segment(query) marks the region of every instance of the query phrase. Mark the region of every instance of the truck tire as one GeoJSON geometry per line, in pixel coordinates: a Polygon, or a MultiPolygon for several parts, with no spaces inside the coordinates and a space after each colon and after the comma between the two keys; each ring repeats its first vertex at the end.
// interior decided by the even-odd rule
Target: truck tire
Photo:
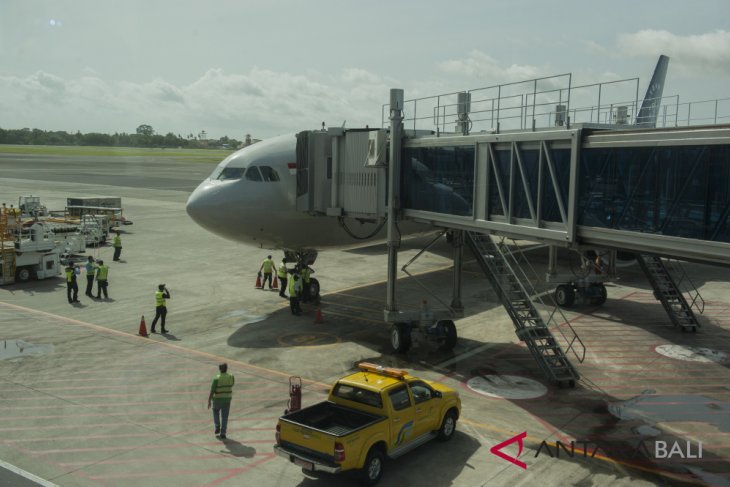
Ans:
{"type": "Polygon", "coordinates": [[[455,411],[451,408],[446,414],[443,419],[441,426],[438,432],[438,437],[437,437],[439,441],[447,441],[453,437],[455,431],[457,419],[455,411]]]}
{"type": "Polygon", "coordinates": [[[411,345],[410,326],[406,323],[395,323],[391,329],[391,346],[396,353],[405,353],[409,350],[411,345]]]}
{"type": "Polygon", "coordinates": [[[22,282],[26,282],[30,280],[33,276],[32,270],[30,268],[26,267],[19,267],[16,271],[16,277],[17,281],[22,282]]]}
{"type": "Polygon", "coordinates": [[[365,463],[361,471],[361,481],[363,485],[371,486],[377,484],[381,478],[383,474],[384,460],[384,456],[380,448],[376,447],[372,447],[368,453],[365,463]]]}
{"type": "Polygon", "coordinates": [[[455,346],[457,342],[457,333],[455,323],[451,320],[443,320],[438,323],[438,327],[443,327],[445,334],[445,340],[439,348],[443,351],[451,351],[455,346]]]}

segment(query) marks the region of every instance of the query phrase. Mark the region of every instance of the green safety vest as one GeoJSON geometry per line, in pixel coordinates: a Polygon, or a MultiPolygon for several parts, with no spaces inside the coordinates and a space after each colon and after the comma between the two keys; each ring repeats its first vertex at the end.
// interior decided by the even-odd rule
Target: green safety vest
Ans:
{"type": "Polygon", "coordinates": [[[155,294],[156,305],[157,307],[161,307],[166,306],[166,302],[163,291],[157,291],[155,294]]]}
{"type": "Polygon", "coordinates": [[[103,280],[103,281],[107,280],[107,277],[109,269],[104,263],[103,265],[99,265],[97,268],[97,274],[96,276],[97,280],[103,280]]]}
{"type": "Polygon", "coordinates": [[[115,236],[113,240],[113,247],[117,248],[118,247],[122,247],[121,239],[120,236],[115,236]]]}
{"type": "Polygon", "coordinates": [[[289,281],[288,288],[289,286],[289,293],[290,297],[295,297],[300,295],[301,293],[301,289],[300,284],[301,280],[296,280],[292,277],[289,281]]]}
{"type": "Polygon", "coordinates": [[[309,268],[305,267],[301,272],[301,275],[303,282],[308,284],[310,282],[310,278],[311,272],[309,268]]]}
{"type": "Polygon", "coordinates": [[[213,400],[230,400],[232,397],[232,388],[234,384],[235,380],[233,375],[226,373],[218,373],[214,379],[217,383],[214,391],[213,392],[213,400]]]}
{"type": "Polygon", "coordinates": [[[279,267],[278,270],[278,277],[279,279],[286,278],[287,272],[287,268],[285,263],[283,262],[282,262],[279,267]]]}
{"type": "Polygon", "coordinates": [[[264,273],[268,274],[272,272],[274,266],[274,262],[269,259],[265,259],[262,264],[264,273]]]}
{"type": "Polygon", "coordinates": [[[65,269],[65,273],[67,282],[72,282],[75,280],[74,277],[74,269],[69,267],[65,269]]]}

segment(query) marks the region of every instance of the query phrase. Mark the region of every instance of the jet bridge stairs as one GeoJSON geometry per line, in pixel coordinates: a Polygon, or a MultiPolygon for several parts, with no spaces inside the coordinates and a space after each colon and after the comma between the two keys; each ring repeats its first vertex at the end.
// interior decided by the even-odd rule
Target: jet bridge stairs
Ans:
{"type": "Polygon", "coordinates": [[[704,307],[700,308],[699,305],[704,303],[700,294],[690,282],[691,288],[692,301],[689,305],[679,284],[673,277],[661,257],[653,254],[637,254],[637,261],[653,287],[655,298],[660,301],[670,319],[675,326],[680,327],[682,331],[690,331],[695,332],[701,326],[692,309],[694,305],[701,313],[704,307]]]}
{"type": "Polygon", "coordinates": [[[525,343],[541,370],[549,380],[561,386],[567,385],[573,387],[580,376],[565,352],[571,352],[580,363],[585,359],[585,346],[568,322],[557,324],[556,316],[564,317],[556,305],[545,320],[533,301],[532,295],[544,305],[522,269],[518,260],[505,244],[496,245],[489,235],[466,231],[466,244],[472,251],[478,263],[513,322],[518,338],[525,343]],[[564,351],[549,328],[558,330],[567,345],[564,351]]]}

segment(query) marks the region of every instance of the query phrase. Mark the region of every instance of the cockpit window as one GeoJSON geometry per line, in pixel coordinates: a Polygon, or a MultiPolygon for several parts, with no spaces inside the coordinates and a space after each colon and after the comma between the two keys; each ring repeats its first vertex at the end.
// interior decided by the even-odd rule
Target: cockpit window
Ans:
{"type": "Polygon", "coordinates": [[[224,167],[218,175],[216,179],[221,180],[226,180],[239,179],[244,175],[245,168],[235,167],[224,167]]]}
{"type": "Polygon", "coordinates": [[[264,181],[269,182],[279,181],[280,179],[277,171],[271,167],[267,166],[258,166],[262,174],[264,181]]]}
{"type": "Polygon", "coordinates": [[[247,170],[245,174],[245,178],[248,180],[253,181],[262,181],[262,178],[260,173],[257,167],[255,166],[250,166],[247,170]]]}

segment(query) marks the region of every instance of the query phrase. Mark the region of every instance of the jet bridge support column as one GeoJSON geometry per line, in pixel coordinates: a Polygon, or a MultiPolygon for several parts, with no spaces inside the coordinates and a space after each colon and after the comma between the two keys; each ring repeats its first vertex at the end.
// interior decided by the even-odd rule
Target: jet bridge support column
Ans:
{"type": "Polygon", "coordinates": [[[462,280],[462,267],[464,238],[464,231],[460,230],[453,230],[453,243],[454,249],[453,260],[454,262],[452,300],[450,307],[456,312],[463,312],[463,305],[461,300],[462,280]]]}
{"type": "Polygon", "coordinates": [[[403,89],[390,89],[390,158],[388,170],[388,208],[387,231],[388,260],[387,293],[385,316],[386,321],[392,321],[388,319],[390,314],[397,314],[398,310],[395,295],[395,290],[397,275],[397,255],[400,242],[400,236],[396,225],[397,213],[400,207],[400,174],[402,131],[404,93],[403,89]]]}

